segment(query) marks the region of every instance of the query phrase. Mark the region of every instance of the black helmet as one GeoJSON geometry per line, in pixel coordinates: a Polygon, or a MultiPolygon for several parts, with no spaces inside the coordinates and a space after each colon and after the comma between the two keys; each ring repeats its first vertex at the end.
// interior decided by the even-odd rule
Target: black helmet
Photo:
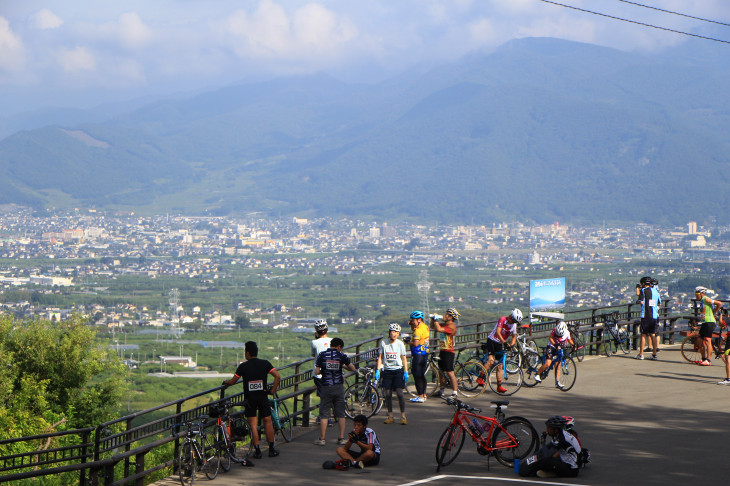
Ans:
{"type": "Polygon", "coordinates": [[[645,276],[640,279],[640,284],[643,285],[651,285],[653,280],[652,277],[648,276],[645,276]]]}
{"type": "Polygon", "coordinates": [[[566,423],[566,419],[562,416],[555,415],[548,418],[546,422],[546,426],[551,427],[562,429],[565,427],[566,423]]]}

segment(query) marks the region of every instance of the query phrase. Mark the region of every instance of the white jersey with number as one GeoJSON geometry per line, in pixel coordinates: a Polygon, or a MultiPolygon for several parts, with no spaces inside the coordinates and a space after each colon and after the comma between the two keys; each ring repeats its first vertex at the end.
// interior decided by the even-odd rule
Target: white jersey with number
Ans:
{"type": "Polygon", "coordinates": [[[406,356],[406,351],[404,343],[400,340],[396,339],[392,344],[388,340],[381,341],[380,352],[385,370],[395,370],[403,368],[403,356],[406,356]]]}

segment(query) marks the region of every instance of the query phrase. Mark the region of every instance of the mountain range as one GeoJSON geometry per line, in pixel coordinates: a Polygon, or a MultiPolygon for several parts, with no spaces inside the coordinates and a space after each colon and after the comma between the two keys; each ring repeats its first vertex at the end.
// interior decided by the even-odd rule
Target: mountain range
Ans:
{"type": "Polygon", "coordinates": [[[405,72],[396,78],[374,84],[343,83],[325,74],[281,78],[264,82],[240,84],[186,96],[112,106],[91,112],[54,110],[1,121],[4,137],[0,142],[0,203],[17,203],[40,207],[96,207],[144,212],[227,215],[258,213],[274,216],[340,216],[450,223],[484,223],[517,220],[528,222],[640,222],[678,224],[710,217],[726,224],[730,174],[730,49],[697,41],[657,54],[640,54],[550,38],[528,38],[509,42],[491,53],[476,53],[433,70],[405,72]]]}

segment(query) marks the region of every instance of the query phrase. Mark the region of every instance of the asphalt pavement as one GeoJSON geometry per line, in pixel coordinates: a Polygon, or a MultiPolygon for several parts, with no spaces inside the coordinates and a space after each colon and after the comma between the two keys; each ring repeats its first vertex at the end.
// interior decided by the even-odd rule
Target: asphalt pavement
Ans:
{"type": "MultiPolygon", "coordinates": [[[[560,479],[521,478],[510,469],[477,453],[475,445],[468,439],[456,460],[436,473],[435,445],[454,411],[440,399],[432,398],[423,404],[407,403],[408,425],[384,424],[385,409],[371,419],[369,426],[378,434],[383,450],[380,465],[362,470],[324,470],[321,466],[325,460],[336,460],[336,427],[328,427],[327,446],[313,445],[318,435],[316,428],[295,428],[293,442],[277,444],[281,456],[269,458],[263,445],[264,458],[256,460],[253,468],[234,467],[213,481],[202,478],[201,482],[224,486],[275,484],[310,485],[332,482],[351,485],[407,485],[416,484],[449,485],[536,484],[607,485],[724,484],[730,475],[725,442],[730,415],[730,387],[715,384],[725,376],[723,364],[717,358],[710,367],[693,366],[682,358],[678,345],[662,347],[657,361],[634,359],[634,354],[609,357],[588,357],[579,365],[577,382],[572,390],[564,393],[550,386],[551,378],[534,388],[522,388],[511,398],[506,414],[522,416],[532,421],[539,433],[544,429],[544,420],[551,415],[573,415],[583,445],[591,451],[592,461],[576,478],[560,479]]],[[[491,400],[502,399],[489,392],[465,402],[488,411],[491,400]]],[[[180,484],[175,477],[155,483],[159,486],[180,484]]]]}

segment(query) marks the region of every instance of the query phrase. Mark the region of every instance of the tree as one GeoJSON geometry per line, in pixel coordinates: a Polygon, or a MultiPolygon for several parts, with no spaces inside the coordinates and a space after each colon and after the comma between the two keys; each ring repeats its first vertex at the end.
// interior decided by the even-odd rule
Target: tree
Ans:
{"type": "Polygon", "coordinates": [[[237,314],[235,318],[235,324],[238,329],[242,329],[249,328],[251,324],[249,317],[244,314],[237,314]]]}

